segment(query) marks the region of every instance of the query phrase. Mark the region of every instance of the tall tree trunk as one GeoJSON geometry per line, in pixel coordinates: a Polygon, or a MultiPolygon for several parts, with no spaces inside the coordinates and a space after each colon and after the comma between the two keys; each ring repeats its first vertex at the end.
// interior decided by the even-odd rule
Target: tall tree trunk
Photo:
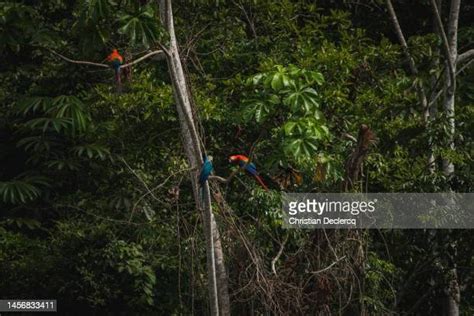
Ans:
{"type": "Polygon", "coordinates": [[[199,185],[197,181],[199,169],[203,162],[202,157],[201,143],[197,131],[190,100],[190,95],[180,58],[178,46],[174,29],[174,22],[171,3],[171,0],[160,0],[158,3],[162,22],[169,35],[169,46],[167,49],[167,60],[172,82],[175,100],[181,128],[184,150],[191,168],[191,179],[194,196],[197,208],[203,210],[204,220],[204,232],[206,236],[206,247],[207,259],[208,281],[211,315],[230,315],[230,302],[228,292],[228,282],[222,246],[216,222],[212,210],[209,185],[207,181],[203,187],[203,202],[199,193],[199,185]]]}
{"type": "Polygon", "coordinates": [[[459,316],[460,305],[461,295],[460,285],[458,279],[457,266],[456,262],[457,254],[457,242],[450,242],[447,252],[447,265],[448,270],[446,276],[446,286],[445,290],[446,298],[446,302],[445,307],[447,316],[459,316]]]}
{"type": "Polygon", "coordinates": [[[219,306],[220,315],[225,316],[230,316],[230,301],[228,289],[228,279],[227,272],[224,259],[223,250],[222,244],[219,231],[214,217],[213,216],[211,221],[214,240],[215,260],[217,279],[218,302],[219,306]]]}
{"type": "MultiPolygon", "coordinates": [[[[445,91],[444,108],[446,115],[448,118],[448,143],[449,149],[454,150],[455,121],[454,117],[455,111],[455,102],[456,82],[455,77],[458,52],[457,41],[458,25],[461,0],[452,0],[450,9],[448,25],[447,37],[449,52],[447,59],[447,63],[450,63],[452,67],[453,76],[448,76],[449,72],[447,72],[445,83],[445,91]]],[[[443,158],[443,173],[447,176],[451,176],[454,172],[454,164],[447,158],[443,158]]]]}
{"type": "MultiPolygon", "coordinates": [[[[458,56],[457,38],[460,7],[460,0],[452,0],[450,8],[447,33],[445,36],[446,54],[446,67],[450,67],[450,71],[446,72],[444,87],[445,94],[444,105],[444,109],[448,122],[448,145],[449,149],[454,150],[455,121],[455,112],[456,80],[456,67],[458,56]]],[[[461,297],[456,264],[456,245],[452,246],[454,253],[449,260],[450,266],[447,275],[447,286],[445,290],[447,302],[447,315],[452,316],[459,316],[459,306],[461,297]]],[[[452,176],[454,172],[454,165],[448,158],[443,157],[443,173],[448,177],[452,176]]]]}
{"type": "MultiPolygon", "coordinates": [[[[446,72],[443,90],[445,95],[444,102],[444,109],[448,122],[448,148],[454,151],[455,120],[454,116],[455,112],[456,78],[456,69],[458,56],[457,45],[458,25],[460,9],[460,0],[451,0],[447,31],[446,35],[440,13],[438,12],[436,2],[432,0],[432,6],[437,17],[438,25],[438,30],[442,40],[445,57],[446,72]]],[[[456,264],[456,243],[450,246],[454,253],[449,255],[449,265],[447,273],[447,279],[445,291],[446,295],[446,314],[450,316],[459,316],[459,306],[461,297],[456,264]]],[[[447,178],[452,176],[454,172],[454,164],[447,158],[443,156],[443,172],[447,178]]],[[[454,204],[454,200],[449,202],[454,204]]]]}
{"type": "Polygon", "coordinates": [[[446,302],[446,312],[447,316],[459,316],[460,302],[461,297],[460,292],[460,287],[458,281],[457,270],[455,266],[448,271],[448,276],[449,278],[447,283],[446,302]]]}

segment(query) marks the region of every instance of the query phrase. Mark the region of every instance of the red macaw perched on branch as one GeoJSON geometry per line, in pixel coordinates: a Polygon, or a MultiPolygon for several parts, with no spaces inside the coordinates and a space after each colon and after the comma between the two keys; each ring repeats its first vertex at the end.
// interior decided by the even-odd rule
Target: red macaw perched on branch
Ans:
{"type": "Polygon", "coordinates": [[[107,57],[107,61],[111,63],[113,68],[115,72],[115,79],[117,86],[117,88],[120,92],[121,88],[121,83],[120,68],[123,63],[123,58],[119,53],[117,49],[113,49],[112,53],[107,57]]]}
{"type": "Polygon", "coordinates": [[[247,173],[255,178],[260,185],[267,191],[269,190],[263,180],[259,175],[256,168],[255,164],[251,162],[249,162],[249,158],[247,156],[243,155],[233,155],[229,157],[229,162],[234,164],[238,164],[240,168],[244,168],[247,173]]]}

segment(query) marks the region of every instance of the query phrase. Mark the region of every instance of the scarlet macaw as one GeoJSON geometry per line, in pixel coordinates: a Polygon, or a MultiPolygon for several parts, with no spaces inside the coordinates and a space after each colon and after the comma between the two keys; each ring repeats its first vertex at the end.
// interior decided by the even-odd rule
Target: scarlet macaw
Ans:
{"type": "Polygon", "coordinates": [[[121,85],[120,68],[123,63],[123,58],[119,53],[117,49],[113,49],[112,53],[107,57],[107,61],[111,63],[113,68],[115,72],[115,79],[117,86],[117,87],[120,92],[121,85]]]}
{"type": "Polygon", "coordinates": [[[212,171],[213,171],[212,156],[207,157],[204,153],[203,155],[203,159],[204,161],[202,166],[201,169],[198,181],[199,181],[200,188],[201,192],[201,198],[204,199],[204,192],[203,187],[205,183],[208,179],[212,171]]]}
{"type": "Polygon", "coordinates": [[[243,155],[233,155],[229,157],[229,162],[234,164],[238,164],[240,168],[244,168],[247,173],[255,178],[260,185],[268,192],[268,188],[261,177],[260,177],[258,173],[255,165],[251,162],[249,162],[249,158],[247,156],[243,155]]]}

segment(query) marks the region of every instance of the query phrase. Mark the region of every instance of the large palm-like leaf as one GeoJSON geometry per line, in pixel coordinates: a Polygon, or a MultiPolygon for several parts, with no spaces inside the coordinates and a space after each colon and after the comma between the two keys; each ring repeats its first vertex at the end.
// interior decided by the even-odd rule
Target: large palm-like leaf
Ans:
{"type": "Polygon", "coordinates": [[[46,178],[42,177],[34,176],[36,177],[26,177],[22,179],[0,182],[0,197],[3,202],[15,204],[20,203],[25,203],[33,200],[37,198],[41,195],[41,187],[48,187],[49,184],[46,178]]]}
{"type": "Polygon", "coordinates": [[[159,39],[161,35],[161,30],[158,23],[157,24],[154,11],[151,6],[147,6],[142,8],[135,14],[124,14],[119,18],[119,22],[121,26],[119,29],[119,32],[128,36],[133,44],[137,44],[140,43],[146,47],[149,47],[159,39]]]}

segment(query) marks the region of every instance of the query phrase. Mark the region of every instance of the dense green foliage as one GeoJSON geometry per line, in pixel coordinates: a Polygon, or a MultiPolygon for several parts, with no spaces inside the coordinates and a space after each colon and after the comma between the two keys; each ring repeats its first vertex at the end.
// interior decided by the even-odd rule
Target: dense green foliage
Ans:
{"type": "MultiPolygon", "coordinates": [[[[456,150],[447,147],[447,119],[438,101],[436,117],[425,127],[414,86],[424,84],[428,91],[432,79],[443,75],[436,61],[441,43],[433,33],[428,3],[404,5],[399,14],[413,55],[420,68],[420,77],[412,78],[382,4],[375,0],[366,7],[343,1],[186,1],[173,3],[178,36],[206,151],[213,156],[216,174],[226,178],[232,170],[226,159],[234,153],[250,154],[274,190],[267,194],[251,179],[240,174],[220,191],[233,212],[224,214],[217,200],[215,208],[223,239],[235,314],[262,313],[271,306],[266,296],[245,286],[254,281],[252,255],[264,259],[262,266],[268,270],[283,240],[289,240],[279,263],[282,276],[275,283],[275,299],[291,295],[281,289],[301,286],[301,301],[279,303],[291,312],[329,311],[357,312],[362,304],[370,314],[402,313],[435,314],[442,308],[443,286],[450,257],[445,254],[455,248],[462,293],[461,313],[474,314],[473,266],[473,234],[465,231],[446,232],[412,231],[328,233],[338,252],[349,254],[359,248],[365,260],[349,262],[360,269],[357,290],[343,282],[355,277],[344,269],[305,280],[306,271],[318,271],[334,261],[327,233],[281,230],[280,190],[306,192],[341,192],[345,161],[354,143],[343,134],[356,135],[360,124],[368,124],[378,138],[364,166],[364,177],[353,190],[373,192],[437,192],[451,189],[461,192],[473,192],[474,65],[459,73],[456,103],[456,150]],[[441,157],[449,157],[456,166],[455,174],[447,178],[441,171],[441,157]],[[436,158],[436,171],[430,174],[427,164],[431,144],[436,158]],[[348,242],[353,237],[364,241],[364,249],[348,242]],[[256,248],[251,256],[240,234],[256,248]]],[[[55,55],[52,50],[73,59],[102,62],[114,46],[130,61],[169,39],[159,24],[159,14],[154,1],[80,0],[29,1],[2,1],[0,8],[0,164],[0,298],[55,298],[63,311],[77,313],[111,311],[164,314],[205,314],[208,309],[204,243],[199,212],[195,209],[166,60],[155,57],[135,65],[121,95],[115,92],[112,70],[69,63],[55,55]]],[[[474,39],[474,7],[465,5],[460,22],[459,47],[472,47],[474,39]]]]}

